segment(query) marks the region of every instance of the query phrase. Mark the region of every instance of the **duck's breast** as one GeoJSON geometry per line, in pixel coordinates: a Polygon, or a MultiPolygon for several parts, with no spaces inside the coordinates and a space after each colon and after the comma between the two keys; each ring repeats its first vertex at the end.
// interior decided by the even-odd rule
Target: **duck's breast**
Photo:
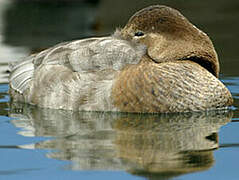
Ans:
{"type": "Polygon", "coordinates": [[[198,64],[190,61],[173,61],[175,62],[155,63],[142,63],[138,65],[131,65],[119,74],[113,86],[112,97],[114,104],[120,111],[131,112],[178,112],[201,111],[224,108],[231,105],[233,101],[229,91],[218,79],[205,69],[198,64]]]}

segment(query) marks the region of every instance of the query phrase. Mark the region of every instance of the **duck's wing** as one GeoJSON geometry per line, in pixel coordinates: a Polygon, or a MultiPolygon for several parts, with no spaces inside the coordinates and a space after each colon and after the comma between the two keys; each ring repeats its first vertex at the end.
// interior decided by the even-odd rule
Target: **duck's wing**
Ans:
{"type": "Polygon", "coordinates": [[[32,55],[23,60],[19,62],[16,62],[9,64],[9,66],[11,73],[9,77],[9,83],[10,87],[20,93],[21,93],[27,88],[29,83],[33,76],[34,68],[33,60],[35,55],[32,55]]]}
{"type": "Polygon", "coordinates": [[[137,64],[145,52],[145,47],[131,44],[127,41],[113,37],[103,37],[101,38],[91,38],[69,42],[62,43],[55,46],[51,48],[45,50],[37,54],[30,56],[22,61],[10,65],[11,72],[10,79],[10,86],[15,90],[21,93],[29,86],[29,83],[33,77],[34,73],[40,66],[49,65],[60,65],[65,66],[69,68],[73,71],[82,72],[89,72],[102,70],[106,69],[110,69],[119,70],[128,64],[137,64]]]}
{"type": "Polygon", "coordinates": [[[120,39],[113,37],[103,37],[101,38],[91,38],[80,40],[75,41],[68,43],[61,44],[40,53],[35,57],[34,64],[36,66],[43,64],[58,64],[66,66],[70,68],[74,71],[96,71],[100,70],[109,69],[119,70],[127,64],[137,64],[145,52],[145,46],[132,44],[125,40],[120,39]]]}
{"type": "MultiPolygon", "coordinates": [[[[24,93],[22,92],[29,87],[29,82],[32,80],[34,72],[38,67],[39,66],[45,62],[49,55],[51,58],[51,52],[55,49],[59,47],[61,47],[69,43],[65,42],[67,43],[62,43],[55,46],[51,48],[45,50],[37,54],[34,54],[23,59],[24,60],[13,62],[14,63],[9,63],[10,73],[11,71],[9,78],[9,83],[11,88],[20,93],[24,93]]],[[[57,63],[57,60],[59,64],[60,64],[63,59],[64,58],[61,58],[57,59],[51,63],[57,63]]],[[[63,53],[66,53],[66,50],[64,50],[63,53]]],[[[60,57],[61,53],[58,56],[60,57]]],[[[50,59],[53,60],[53,58],[50,59]]]]}
{"type": "Polygon", "coordinates": [[[112,37],[107,37],[103,38],[91,39],[79,41],[74,44],[70,45],[74,47],[74,51],[69,55],[69,61],[71,66],[74,71],[95,71],[107,69],[120,70],[128,64],[137,64],[145,52],[145,46],[132,44],[125,40],[119,39],[112,37]]]}

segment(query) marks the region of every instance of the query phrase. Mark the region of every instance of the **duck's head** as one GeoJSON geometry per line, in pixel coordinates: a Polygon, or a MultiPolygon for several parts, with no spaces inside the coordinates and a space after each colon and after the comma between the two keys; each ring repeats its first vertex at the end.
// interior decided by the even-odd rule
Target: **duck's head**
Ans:
{"type": "Polygon", "coordinates": [[[158,5],[154,5],[143,9],[137,12],[130,18],[128,22],[125,26],[120,32],[120,36],[127,40],[146,45],[147,49],[147,54],[153,62],[159,63],[167,61],[184,60],[194,61],[199,64],[205,68],[214,75],[218,78],[219,70],[219,64],[216,52],[210,39],[206,34],[197,28],[192,24],[178,11],[172,8],[165,6],[158,5]]]}

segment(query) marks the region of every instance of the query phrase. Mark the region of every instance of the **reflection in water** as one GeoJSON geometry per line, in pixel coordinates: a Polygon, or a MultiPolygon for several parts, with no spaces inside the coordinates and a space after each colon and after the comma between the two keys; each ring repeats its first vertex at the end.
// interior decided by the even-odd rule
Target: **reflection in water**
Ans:
{"type": "Polygon", "coordinates": [[[221,111],[217,112],[199,113],[152,115],[109,113],[78,112],[44,109],[17,104],[12,104],[10,114],[10,116],[20,118],[11,122],[17,127],[23,128],[19,133],[25,136],[52,136],[56,138],[40,142],[33,146],[37,149],[51,149],[58,150],[47,154],[48,157],[63,160],[68,160],[74,162],[67,168],[78,170],[125,170],[131,173],[152,178],[156,177],[167,178],[186,173],[204,170],[210,168],[213,164],[213,150],[218,148],[218,139],[217,135],[219,128],[229,122],[232,115],[230,112],[221,111]]]}
{"type": "MultiPolygon", "coordinates": [[[[0,116],[7,116],[8,112],[8,107],[9,97],[7,92],[8,88],[8,85],[6,84],[2,84],[0,81],[0,116]]],[[[0,74],[1,76],[1,72],[0,74]]],[[[1,117],[0,119],[1,121],[1,117]]]]}

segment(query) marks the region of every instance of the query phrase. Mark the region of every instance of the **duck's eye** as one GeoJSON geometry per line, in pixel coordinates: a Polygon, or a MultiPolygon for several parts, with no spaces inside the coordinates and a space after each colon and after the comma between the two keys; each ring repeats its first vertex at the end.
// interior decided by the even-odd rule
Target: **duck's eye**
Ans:
{"type": "Polygon", "coordinates": [[[145,33],[138,31],[140,32],[136,32],[135,35],[136,36],[143,36],[144,34],[145,33]]]}

